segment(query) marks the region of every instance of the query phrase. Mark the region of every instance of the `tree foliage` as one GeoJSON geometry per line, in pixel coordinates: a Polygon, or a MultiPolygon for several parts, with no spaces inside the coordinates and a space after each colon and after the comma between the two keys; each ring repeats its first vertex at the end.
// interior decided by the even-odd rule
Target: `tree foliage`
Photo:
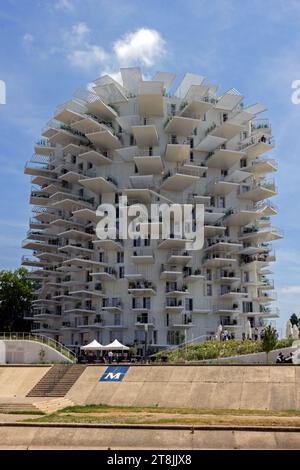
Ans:
{"type": "Polygon", "coordinates": [[[290,318],[290,321],[293,327],[293,325],[299,326],[300,324],[300,317],[299,319],[295,313],[293,313],[290,318]]]}
{"type": "Polygon", "coordinates": [[[30,331],[30,322],[24,320],[24,313],[29,312],[31,308],[33,282],[27,279],[26,275],[28,273],[26,269],[21,268],[14,271],[0,271],[0,331],[5,332],[13,331],[16,332],[30,331]]]}
{"type": "Polygon", "coordinates": [[[264,332],[264,336],[262,342],[262,347],[263,351],[267,353],[267,361],[269,352],[275,349],[277,343],[278,337],[277,331],[270,325],[265,328],[264,332]]]}

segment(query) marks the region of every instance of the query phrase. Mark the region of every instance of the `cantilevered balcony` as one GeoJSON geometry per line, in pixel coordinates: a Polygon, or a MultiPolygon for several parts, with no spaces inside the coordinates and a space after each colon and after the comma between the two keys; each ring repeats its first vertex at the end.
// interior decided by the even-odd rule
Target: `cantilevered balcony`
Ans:
{"type": "Polygon", "coordinates": [[[147,314],[141,314],[136,316],[135,324],[135,327],[140,327],[145,328],[145,324],[146,325],[150,328],[154,328],[155,326],[155,319],[152,315],[145,313],[147,314]]]}
{"type": "Polygon", "coordinates": [[[199,121],[198,119],[189,118],[180,116],[174,116],[168,119],[166,126],[165,124],[165,131],[167,134],[179,136],[186,137],[190,136],[198,125],[199,121]]]}
{"type": "Polygon", "coordinates": [[[242,170],[249,172],[250,172],[257,177],[261,177],[269,173],[271,173],[276,172],[278,168],[278,164],[276,160],[272,158],[260,158],[262,159],[251,160],[247,165],[242,168],[242,170]]]}
{"type": "Polygon", "coordinates": [[[155,261],[153,248],[135,248],[131,257],[131,259],[134,263],[139,264],[153,264],[155,261]]]}
{"type": "Polygon", "coordinates": [[[151,282],[144,280],[140,280],[142,281],[130,281],[128,285],[128,293],[137,296],[141,295],[142,296],[151,296],[156,295],[156,289],[155,285],[151,282]]]}
{"type": "Polygon", "coordinates": [[[51,142],[46,139],[44,139],[42,140],[37,142],[34,147],[36,155],[48,156],[47,157],[54,155],[56,148],[51,142]]]}
{"type": "Polygon", "coordinates": [[[206,135],[209,135],[213,137],[216,137],[221,139],[230,140],[238,135],[244,130],[244,126],[238,124],[231,119],[225,119],[227,120],[221,118],[219,123],[214,122],[206,131],[206,135]]]}
{"type": "Polygon", "coordinates": [[[223,285],[230,284],[237,282],[241,282],[241,277],[233,270],[222,270],[222,269],[218,271],[214,279],[215,282],[219,284],[225,284],[223,285]]]}
{"type": "Polygon", "coordinates": [[[83,179],[84,180],[78,180],[80,184],[94,193],[98,195],[105,193],[113,193],[118,191],[117,183],[114,178],[109,176],[105,177],[99,176],[99,177],[83,179]]]}
{"type": "Polygon", "coordinates": [[[221,146],[224,145],[227,140],[226,138],[217,137],[209,134],[208,132],[207,135],[195,146],[195,150],[199,151],[212,153],[221,146]]]}
{"type": "Polygon", "coordinates": [[[182,250],[171,250],[167,255],[167,264],[173,266],[185,266],[191,261],[193,257],[186,251],[182,250]]]}
{"type": "Polygon", "coordinates": [[[28,175],[37,176],[42,176],[46,177],[53,178],[55,174],[54,172],[54,168],[52,165],[45,163],[41,163],[34,161],[28,161],[25,166],[25,168],[24,173],[28,175]]]}
{"type": "Polygon", "coordinates": [[[79,89],[75,94],[76,98],[83,101],[89,113],[93,114],[99,118],[109,121],[114,120],[118,115],[117,111],[114,108],[112,104],[108,104],[96,94],[90,92],[85,89],[79,89]]]}
{"type": "Polygon", "coordinates": [[[172,297],[176,298],[181,297],[188,295],[190,295],[190,293],[188,290],[187,286],[180,286],[182,287],[177,286],[177,284],[176,282],[174,286],[172,286],[168,285],[165,290],[165,294],[166,298],[172,298],[172,297]]]}
{"type": "Polygon", "coordinates": [[[168,327],[171,329],[181,329],[185,330],[189,328],[191,328],[195,326],[193,323],[192,315],[182,314],[180,315],[172,315],[172,317],[169,321],[168,327]]]}
{"type": "Polygon", "coordinates": [[[248,159],[254,159],[269,151],[273,149],[275,144],[273,139],[261,133],[260,135],[251,136],[241,142],[240,146],[240,150],[246,153],[248,159]]]}
{"type": "Polygon", "coordinates": [[[256,209],[260,211],[261,213],[261,215],[267,216],[276,215],[278,212],[278,208],[274,203],[269,200],[264,200],[255,204],[256,209]]]}
{"type": "Polygon", "coordinates": [[[240,185],[236,182],[229,180],[231,179],[227,176],[220,176],[215,178],[206,185],[206,194],[208,194],[214,196],[226,196],[232,192],[233,191],[238,189],[240,185]]]}
{"type": "Polygon", "coordinates": [[[48,139],[53,144],[58,144],[64,147],[65,146],[71,143],[77,144],[81,142],[85,144],[88,142],[87,138],[79,132],[74,130],[68,125],[62,124],[57,121],[53,120],[48,123],[47,128],[43,131],[42,135],[48,139]]]}
{"type": "Polygon", "coordinates": [[[228,253],[232,254],[237,252],[241,249],[243,245],[237,241],[233,241],[228,239],[226,237],[214,240],[213,240],[209,242],[208,246],[205,247],[204,251],[208,253],[217,252],[228,253]]]}
{"type": "Polygon", "coordinates": [[[139,148],[146,148],[157,147],[158,145],[158,135],[157,130],[155,125],[149,124],[150,125],[146,125],[132,126],[132,130],[136,143],[139,148]]]}
{"type": "Polygon", "coordinates": [[[190,267],[185,267],[183,271],[183,281],[187,283],[192,283],[197,282],[201,280],[205,280],[205,276],[199,268],[198,269],[194,269],[190,267]]]}
{"type": "Polygon", "coordinates": [[[255,226],[247,227],[241,230],[240,237],[241,241],[251,241],[254,243],[259,243],[272,241],[277,240],[283,238],[283,232],[275,227],[270,226],[262,228],[255,226]]]}
{"type": "Polygon", "coordinates": [[[144,81],[140,83],[138,91],[138,97],[139,111],[140,115],[144,117],[155,116],[162,117],[164,114],[164,100],[163,93],[164,89],[163,82],[155,81],[144,81]]]}
{"type": "Polygon", "coordinates": [[[187,243],[190,243],[194,241],[191,239],[187,239],[182,236],[175,236],[172,233],[170,238],[165,239],[158,243],[158,249],[169,249],[167,250],[173,249],[177,249],[177,250],[185,248],[187,243]]]}
{"type": "Polygon", "coordinates": [[[184,305],[183,300],[179,299],[176,297],[173,298],[166,298],[165,307],[165,311],[168,313],[178,313],[183,311],[184,307],[184,305]]]}
{"type": "Polygon", "coordinates": [[[190,145],[186,143],[175,143],[177,142],[172,140],[167,144],[166,149],[165,156],[165,160],[170,162],[181,163],[187,160],[188,160],[190,153],[190,145]]]}
{"type": "Polygon", "coordinates": [[[236,301],[240,299],[241,298],[243,298],[247,297],[247,293],[243,293],[240,288],[233,288],[229,286],[227,286],[225,290],[225,288],[221,288],[219,295],[220,299],[230,301],[236,301]]]}
{"type": "Polygon", "coordinates": [[[58,233],[57,235],[59,238],[63,238],[66,240],[72,240],[87,241],[91,241],[93,237],[93,234],[88,231],[78,230],[74,229],[70,229],[63,232],[58,233]]]}
{"type": "Polygon", "coordinates": [[[187,101],[184,101],[181,105],[179,113],[183,117],[199,119],[203,117],[215,104],[215,100],[208,97],[198,95],[197,97],[194,93],[194,96],[190,96],[187,101]]]}
{"type": "Polygon", "coordinates": [[[117,279],[117,271],[112,267],[106,267],[102,270],[104,271],[96,272],[94,272],[89,275],[94,279],[96,279],[102,282],[109,282],[116,281],[117,279]]]}
{"type": "Polygon", "coordinates": [[[134,158],[134,162],[137,168],[140,175],[154,175],[161,174],[163,169],[163,165],[162,161],[161,156],[137,156],[135,157],[134,158]]]}
{"type": "Polygon", "coordinates": [[[200,177],[198,169],[189,169],[182,166],[177,168],[169,170],[163,176],[160,188],[161,190],[170,191],[183,191],[193,184],[198,181],[200,177]]]}
{"type": "Polygon", "coordinates": [[[108,265],[108,261],[107,257],[103,256],[100,261],[93,260],[88,258],[79,257],[66,260],[62,263],[64,265],[62,266],[71,267],[86,268],[90,269],[94,269],[101,268],[104,266],[108,265]]]}
{"type": "Polygon", "coordinates": [[[104,151],[115,150],[122,147],[122,145],[119,139],[116,135],[114,129],[110,127],[102,125],[102,130],[100,130],[95,132],[87,133],[86,136],[96,147],[104,151]]]}
{"type": "Polygon", "coordinates": [[[146,188],[151,189],[155,187],[154,180],[154,178],[152,174],[148,175],[138,175],[130,176],[130,182],[131,188],[136,189],[142,189],[146,188]]]}
{"type": "Polygon", "coordinates": [[[248,184],[242,183],[240,186],[238,193],[238,197],[256,202],[272,197],[277,195],[277,188],[273,180],[267,181],[269,180],[263,180],[258,182],[248,184]]]}
{"type": "Polygon", "coordinates": [[[94,150],[90,150],[81,154],[80,155],[80,159],[84,160],[96,166],[108,165],[112,163],[112,157],[106,152],[100,153],[102,152],[94,150]]]}
{"type": "Polygon", "coordinates": [[[225,315],[231,315],[234,317],[237,315],[242,313],[237,300],[236,302],[228,303],[219,303],[214,305],[213,308],[213,312],[214,314],[225,315]]]}
{"type": "Polygon", "coordinates": [[[47,206],[49,203],[49,194],[48,194],[37,188],[38,189],[33,189],[31,190],[30,199],[30,204],[38,206],[47,206]]]}
{"type": "Polygon", "coordinates": [[[54,116],[55,121],[59,121],[67,125],[69,125],[77,120],[81,119],[81,115],[85,113],[86,109],[82,101],[80,101],[75,98],[58,106],[55,111],[54,116]]]}
{"type": "Polygon", "coordinates": [[[49,263],[45,261],[34,258],[29,257],[27,256],[23,256],[22,259],[22,266],[42,267],[44,267],[50,266],[50,263],[49,263]]]}
{"type": "Polygon", "coordinates": [[[215,108],[220,110],[223,111],[231,111],[235,108],[242,102],[244,98],[236,89],[232,88],[224,93],[219,97],[218,98],[215,108]]]}
{"type": "Polygon", "coordinates": [[[245,156],[245,152],[224,149],[220,148],[210,153],[207,157],[205,162],[208,168],[216,168],[229,169],[237,163],[245,156]]]}
{"type": "Polygon", "coordinates": [[[161,268],[160,278],[161,280],[176,281],[181,275],[182,277],[182,268],[179,267],[175,265],[176,266],[168,265],[162,265],[161,268]]]}
{"type": "Polygon", "coordinates": [[[124,247],[123,242],[123,240],[117,240],[119,239],[114,240],[110,239],[103,240],[99,239],[95,239],[97,240],[93,240],[93,244],[98,247],[105,251],[103,252],[112,251],[123,251],[124,247]]]}
{"type": "Polygon", "coordinates": [[[203,265],[207,268],[220,268],[228,266],[230,266],[233,264],[237,263],[237,260],[236,255],[232,254],[228,254],[227,252],[221,253],[223,252],[218,252],[214,253],[208,253],[204,256],[203,261],[203,265]]]}
{"type": "Polygon", "coordinates": [[[102,310],[106,310],[114,312],[121,312],[123,309],[123,303],[121,298],[104,298],[103,301],[102,306],[102,310]]]}
{"type": "Polygon", "coordinates": [[[256,210],[251,206],[248,206],[244,208],[239,208],[233,209],[231,208],[226,211],[223,221],[224,226],[244,226],[254,221],[261,216],[260,212],[256,210]]]}

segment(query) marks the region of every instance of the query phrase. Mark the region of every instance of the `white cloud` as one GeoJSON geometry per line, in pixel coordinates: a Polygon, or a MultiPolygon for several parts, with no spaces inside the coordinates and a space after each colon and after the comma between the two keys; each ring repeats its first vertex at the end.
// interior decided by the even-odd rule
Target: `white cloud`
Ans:
{"type": "Polygon", "coordinates": [[[82,22],[72,26],[72,36],[76,38],[77,41],[81,41],[89,34],[90,30],[86,23],[82,22]]]}
{"type": "Polygon", "coordinates": [[[280,294],[285,295],[300,295],[300,285],[292,285],[290,286],[284,287],[279,290],[280,294]]]}
{"type": "Polygon", "coordinates": [[[72,11],[74,8],[73,1],[71,0],[57,0],[54,6],[55,11],[56,10],[63,11],[72,11]]]}
{"type": "Polygon", "coordinates": [[[109,57],[105,50],[100,47],[95,45],[91,45],[87,44],[85,49],[81,50],[74,50],[69,53],[67,57],[71,65],[78,67],[82,69],[89,69],[101,64],[109,58],[109,57]]]}
{"type": "Polygon", "coordinates": [[[32,34],[28,33],[27,33],[23,36],[22,41],[23,39],[23,45],[26,47],[32,45],[34,41],[34,36],[32,34]]]}
{"type": "Polygon", "coordinates": [[[122,39],[116,41],[113,46],[116,57],[121,65],[132,65],[133,63],[140,62],[146,66],[151,66],[154,64],[155,60],[161,57],[165,54],[166,50],[165,51],[166,44],[159,32],[153,29],[140,28],[134,32],[126,34],[122,39]]]}

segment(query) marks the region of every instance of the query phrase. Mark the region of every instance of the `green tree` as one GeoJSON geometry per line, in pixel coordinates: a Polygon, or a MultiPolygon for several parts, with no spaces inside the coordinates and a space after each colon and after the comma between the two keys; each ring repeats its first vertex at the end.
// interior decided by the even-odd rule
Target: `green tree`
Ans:
{"type": "Polygon", "coordinates": [[[24,313],[29,312],[31,308],[32,294],[34,283],[26,278],[28,271],[22,268],[14,271],[0,271],[0,331],[5,332],[13,331],[16,332],[30,331],[30,322],[24,320],[24,313]]]}
{"type": "Polygon", "coordinates": [[[290,323],[291,321],[292,326],[295,325],[299,326],[300,322],[300,320],[295,313],[293,313],[290,318],[290,323]]]}
{"type": "Polygon", "coordinates": [[[269,362],[269,352],[275,349],[278,338],[277,331],[270,325],[265,328],[264,332],[264,336],[262,342],[262,348],[265,353],[266,351],[267,357],[267,362],[269,362]]]}

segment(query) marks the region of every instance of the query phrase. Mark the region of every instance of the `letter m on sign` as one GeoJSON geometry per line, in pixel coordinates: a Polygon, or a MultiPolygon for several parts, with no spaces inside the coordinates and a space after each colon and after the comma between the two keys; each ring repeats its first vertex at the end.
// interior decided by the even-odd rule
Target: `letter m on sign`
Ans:
{"type": "Polygon", "coordinates": [[[124,378],[129,368],[129,366],[109,366],[105,371],[103,375],[100,377],[99,381],[102,382],[121,382],[124,378]]]}

